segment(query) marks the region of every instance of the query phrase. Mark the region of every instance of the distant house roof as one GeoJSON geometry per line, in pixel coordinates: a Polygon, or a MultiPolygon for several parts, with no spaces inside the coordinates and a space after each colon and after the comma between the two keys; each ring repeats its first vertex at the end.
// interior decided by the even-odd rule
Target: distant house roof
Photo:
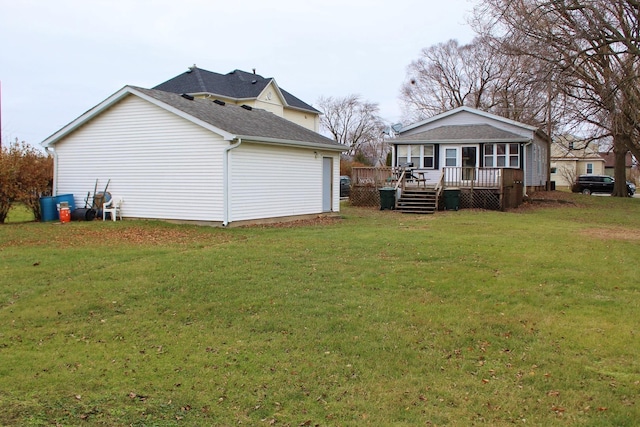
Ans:
{"type": "MultiPolygon", "coordinates": [[[[606,168],[613,168],[615,164],[615,156],[613,152],[600,152],[600,156],[604,159],[606,168]]],[[[633,160],[631,152],[627,152],[625,159],[625,167],[630,168],[633,166],[633,160]]]]}
{"type": "Polygon", "coordinates": [[[528,139],[524,138],[520,135],[497,128],[490,125],[482,124],[474,124],[470,125],[450,125],[442,126],[418,133],[405,136],[401,136],[391,141],[394,144],[400,143],[421,142],[458,142],[462,141],[507,142],[528,141],[528,139]]]}
{"type": "Polygon", "coordinates": [[[317,113],[321,113],[308,104],[278,86],[273,78],[265,78],[260,75],[239,70],[235,70],[225,74],[221,74],[198,68],[194,65],[187,71],[154,87],[154,89],[176,93],[200,94],[205,93],[238,100],[257,98],[269,83],[274,82],[284,99],[287,106],[317,113]]]}
{"type": "Polygon", "coordinates": [[[60,130],[41,143],[45,146],[54,144],[67,135],[121,100],[130,95],[137,96],[221,135],[227,139],[240,138],[257,142],[284,145],[308,147],[314,147],[336,151],[345,151],[344,145],[265,110],[239,106],[227,103],[217,103],[212,100],[192,97],[164,91],[129,86],[125,87],[60,130]]]}

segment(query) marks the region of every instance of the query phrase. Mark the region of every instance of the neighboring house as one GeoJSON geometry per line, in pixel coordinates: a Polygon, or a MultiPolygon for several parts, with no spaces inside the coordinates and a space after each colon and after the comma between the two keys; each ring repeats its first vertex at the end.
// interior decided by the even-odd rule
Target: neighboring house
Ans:
{"type": "MultiPolygon", "coordinates": [[[[615,176],[614,171],[615,160],[615,156],[613,152],[609,151],[610,152],[603,152],[599,153],[604,162],[604,174],[611,176],[615,176]]],[[[633,157],[630,151],[626,153],[625,160],[625,173],[628,180],[631,176],[633,165],[633,157]]]]}
{"type": "Polygon", "coordinates": [[[225,225],[232,222],[305,215],[339,211],[339,162],[344,146],[321,135],[264,110],[156,90],[126,86],[48,138],[42,143],[54,156],[54,194],[74,194],[75,206],[83,206],[85,197],[94,187],[97,178],[103,186],[109,181],[109,192],[124,199],[122,213],[123,217],[200,221],[225,225]]]}
{"type": "Polygon", "coordinates": [[[578,140],[570,136],[565,136],[559,138],[551,144],[551,181],[555,183],[556,188],[563,187],[570,188],[577,177],[583,174],[605,174],[605,162],[596,149],[584,141],[578,140]]]}
{"type": "Polygon", "coordinates": [[[239,70],[235,70],[227,74],[220,74],[198,68],[194,65],[187,71],[153,88],[156,89],[180,94],[185,93],[198,98],[217,99],[238,105],[248,105],[252,107],[266,110],[318,133],[320,121],[320,112],[314,108],[278,86],[274,78],[265,78],[257,74],[239,70]]]}
{"type": "Polygon", "coordinates": [[[468,107],[463,106],[427,119],[403,128],[398,138],[391,141],[393,152],[393,166],[399,166],[405,163],[413,163],[413,175],[417,173],[429,183],[436,183],[442,180],[458,187],[489,186],[487,180],[500,180],[502,169],[519,169],[523,171],[522,178],[525,191],[543,190],[547,188],[549,169],[549,138],[538,128],[468,107]],[[484,182],[478,182],[482,178],[484,182]]]}

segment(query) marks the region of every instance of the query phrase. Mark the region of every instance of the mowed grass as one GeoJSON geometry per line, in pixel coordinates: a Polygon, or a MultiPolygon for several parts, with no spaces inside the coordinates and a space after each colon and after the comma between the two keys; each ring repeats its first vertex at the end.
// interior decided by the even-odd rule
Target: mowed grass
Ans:
{"type": "Polygon", "coordinates": [[[342,219],[290,225],[221,229],[149,221],[45,223],[11,221],[0,229],[0,424],[32,426],[70,425],[139,426],[265,425],[296,426],[536,425],[635,426],[640,418],[640,271],[640,200],[569,195],[574,204],[544,203],[509,213],[469,210],[414,216],[342,205],[342,219]]]}

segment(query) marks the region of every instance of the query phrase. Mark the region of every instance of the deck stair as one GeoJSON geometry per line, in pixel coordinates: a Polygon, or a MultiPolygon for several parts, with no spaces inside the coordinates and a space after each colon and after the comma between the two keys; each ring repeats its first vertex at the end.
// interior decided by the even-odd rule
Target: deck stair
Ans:
{"type": "Polygon", "coordinates": [[[417,188],[405,188],[402,193],[401,197],[396,202],[395,209],[403,213],[424,214],[433,214],[437,209],[437,205],[438,203],[436,190],[432,188],[417,188]]]}

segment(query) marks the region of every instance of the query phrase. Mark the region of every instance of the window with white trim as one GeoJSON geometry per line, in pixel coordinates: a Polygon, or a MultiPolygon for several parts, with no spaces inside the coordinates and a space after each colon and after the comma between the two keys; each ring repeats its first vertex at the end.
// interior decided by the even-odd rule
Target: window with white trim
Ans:
{"type": "Polygon", "coordinates": [[[396,165],[399,166],[405,163],[413,163],[414,167],[419,168],[429,168],[431,169],[435,167],[434,144],[428,144],[426,145],[398,145],[396,148],[396,165]]]}
{"type": "Polygon", "coordinates": [[[458,166],[457,161],[457,152],[458,152],[457,148],[446,148],[445,151],[445,166],[450,167],[454,167],[458,166]]]}
{"type": "Polygon", "coordinates": [[[593,174],[593,164],[591,163],[587,163],[586,168],[586,173],[589,174],[593,174]]]}
{"type": "Polygon", "coordinates": [[[397,166],[401,165],[405,163],[413,163],[414,165],[418,165],[420,160],[420,146],[402,145],[397,145],[397,166]]]}
{"type": "Polygon", "coordinates": [[[423,148],[423,153],[422,157],[423,161],[421,167],[429,169],[433,169],[435,164],[434,159],[434,145],[432,144],[428,144],[430,145],[425,145],[421,148],[423,148]]]}
{"type": "Polygon", "coordinates": [[[506,144],[508,143],[499,143],[495,144],[484,144],[484,167],[515,168],[520,168],[520,144],[516,143],[506,144]]]}

